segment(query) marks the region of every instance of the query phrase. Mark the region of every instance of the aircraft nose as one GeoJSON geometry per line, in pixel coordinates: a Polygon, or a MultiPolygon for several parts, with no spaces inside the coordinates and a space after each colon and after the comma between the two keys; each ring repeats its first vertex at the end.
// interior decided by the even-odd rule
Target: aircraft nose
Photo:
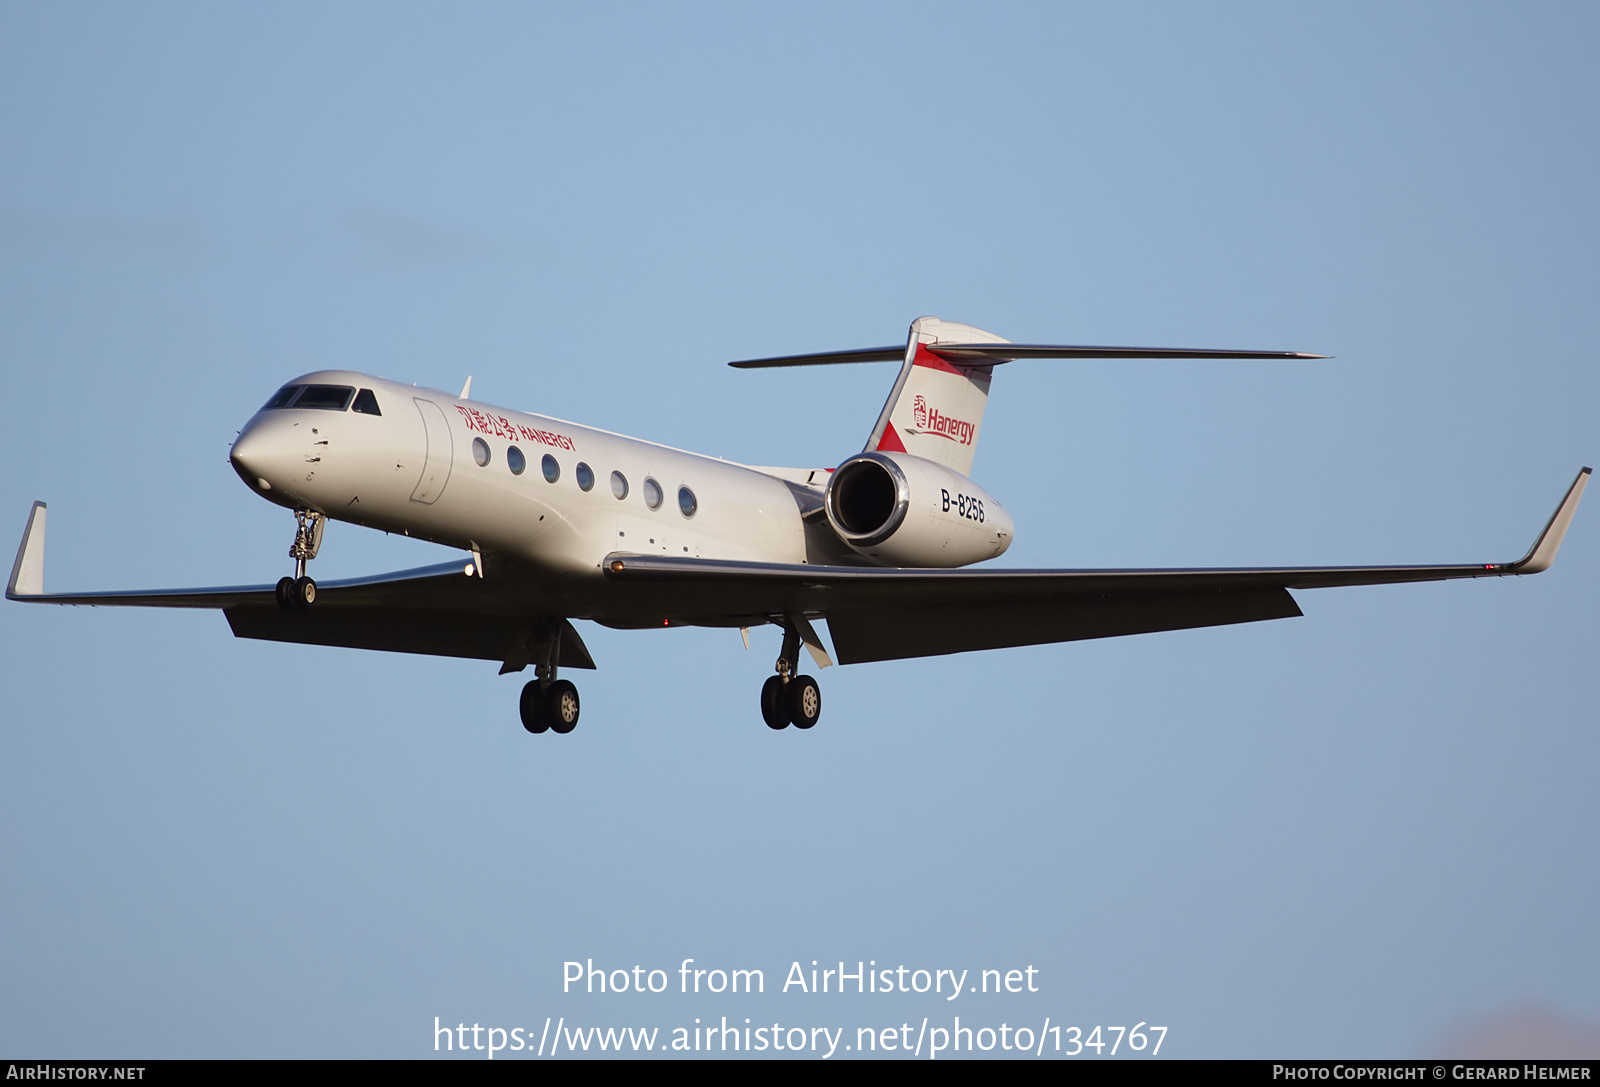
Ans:
{"type": "Polygon", "coordinates": [[[234,444],[229,457],[230,463],[243,481],[253,489],[269,495],[276,487],[281,488],[293,467],[291,442],[278,426],[252,424],[246,427],[234,444]]]}

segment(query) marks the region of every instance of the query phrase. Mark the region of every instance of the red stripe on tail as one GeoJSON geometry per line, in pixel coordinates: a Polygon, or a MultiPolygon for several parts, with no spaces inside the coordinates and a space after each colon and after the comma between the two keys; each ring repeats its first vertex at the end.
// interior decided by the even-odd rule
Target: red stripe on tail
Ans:
{"type": "Polygon", "coordinates": [[[942,371],[964,377],[963,371],[956,367],[923,344],[919,343],[914,354],[914,365],[942,371]]]}
{"type": "Polygon", "coordinates": [[[877,451],[886,451],[906,453],[906,449],[892,422],[886,422],[884,432],[877,447],[877,451]]]}

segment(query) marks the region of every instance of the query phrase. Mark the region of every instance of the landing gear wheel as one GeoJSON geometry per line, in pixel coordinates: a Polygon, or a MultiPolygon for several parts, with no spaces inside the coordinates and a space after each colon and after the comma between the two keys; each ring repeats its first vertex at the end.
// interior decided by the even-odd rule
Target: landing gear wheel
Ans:
{"type": "Polygon", "coordinates": [[[317,592],[317,585],[311,578],[303,576],[293,580],[293,601],[295,606],[301,610],[309,609],[315,601],[317,592]]]}
{"type": "Polygon", "coordinates": [[[568,734],[574,730],[578,722],[580,707],[578,693],[574,684],[565,680],[555,680],[544,693],[544,715],[552,731],[558,734],[568,734]]]}
{"type": "Polygon", "coordinates": [[[550,723],[544,712],[544,698],[539,681],[531,681],[525,685],[521,693],[519,705],[521,720],[526,731],[535,734],[543,733],[550,727],[550,723]]]}
{"type": "Polygon", "coordinates": [[[770,729],[781,730],[790,724],[790,713],[784,684],[780,676],[774,675],[767,679],[761,691],[761,710],[764,721],[770,729]]]}
{"type": "Polygon", "coordinates": [[[804,675],[793,677],[787,686],[786,697],[789,715],[796,728],[808,729],[815,725],[820,716],[821,706],[820,688],[812,677],[804,675]]]}
{"type": "Polygon", "coordinates": [[[296,587],[295,580],[290,577],[284,577],[277,582],[275,590],[276,599],[279,607],[285,610],[290,610],[295,607],[296,587]]]}

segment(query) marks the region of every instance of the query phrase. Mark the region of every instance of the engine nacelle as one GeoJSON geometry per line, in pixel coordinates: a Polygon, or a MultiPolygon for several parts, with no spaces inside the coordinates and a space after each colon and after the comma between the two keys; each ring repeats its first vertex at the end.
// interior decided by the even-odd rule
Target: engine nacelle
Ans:
{"type": "Polygon", "coordinates": [[[868,452],[847,459],[832,474],[825,493],[826,516],[835,533],[857,553],[884,565],[911,567],[957,567],[998,556],[1008,548],[1014,533],[1013,521],[1000,504],[968,478],[923,458],[903,453],[868,452]]]}

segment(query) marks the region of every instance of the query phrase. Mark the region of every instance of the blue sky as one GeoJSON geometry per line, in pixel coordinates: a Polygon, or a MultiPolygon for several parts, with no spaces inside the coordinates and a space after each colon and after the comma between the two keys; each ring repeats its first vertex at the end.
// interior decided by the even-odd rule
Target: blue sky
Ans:
{"type": "MultiPolygon", "coordinates": [[[[1092,5],[141,5],[10,5],[0,12],[0,365],[10,390],[0,522],[18,536],[34,498],[51,503],[48,588],[264,583],[286,572],[291,518],[248,493],[225,463],[236,429],[286,377],[333,365],[454,389],[471,373],[475,397],[752,463],[831,466],[861,446],[893,375],[887,367],[736,373],[726,359],[891,343],[921,313],[973,323],[1018,341],[1241,347],[1330,353],[1319,363],[1021,362],[998,372],[973,474],[1017,519],[1010,566],[1123,566],[1500,561],[1521,555],[1580,466],[1596,460],[1596,9],[1583,4],[1092,5]]],[[[820,727],[772,735],[756,712],[777,636],[583,629],[601,670],[581,677],[584,722],[572,737],[528,737],[515,722],[518,682],[486,664],[235,641],[219,615],[1,606],[0,1049],[43,1056],[414,1056],[432,1053],[432,1022],[683,1026],[702,1016],[865,1027],[951,1014],[925,997],[563,996],[561,963],[758,966],[773,986],[795,960],[1039,970],[1041,993],[989,998],[970,1021],[1167,1025],[1163,1056],[1418,1056],[1469,1023],[1532,1005],[1581,1024],[1600,1021],[1595,789],[1600,521],[1582,508],[1554,570],[1534,579],[1304,592],[1297,621],[825,670],[820,727]]],[[[443,550],[334,524],[313,569],[321,580],[442,560],[443,550]]]]}

